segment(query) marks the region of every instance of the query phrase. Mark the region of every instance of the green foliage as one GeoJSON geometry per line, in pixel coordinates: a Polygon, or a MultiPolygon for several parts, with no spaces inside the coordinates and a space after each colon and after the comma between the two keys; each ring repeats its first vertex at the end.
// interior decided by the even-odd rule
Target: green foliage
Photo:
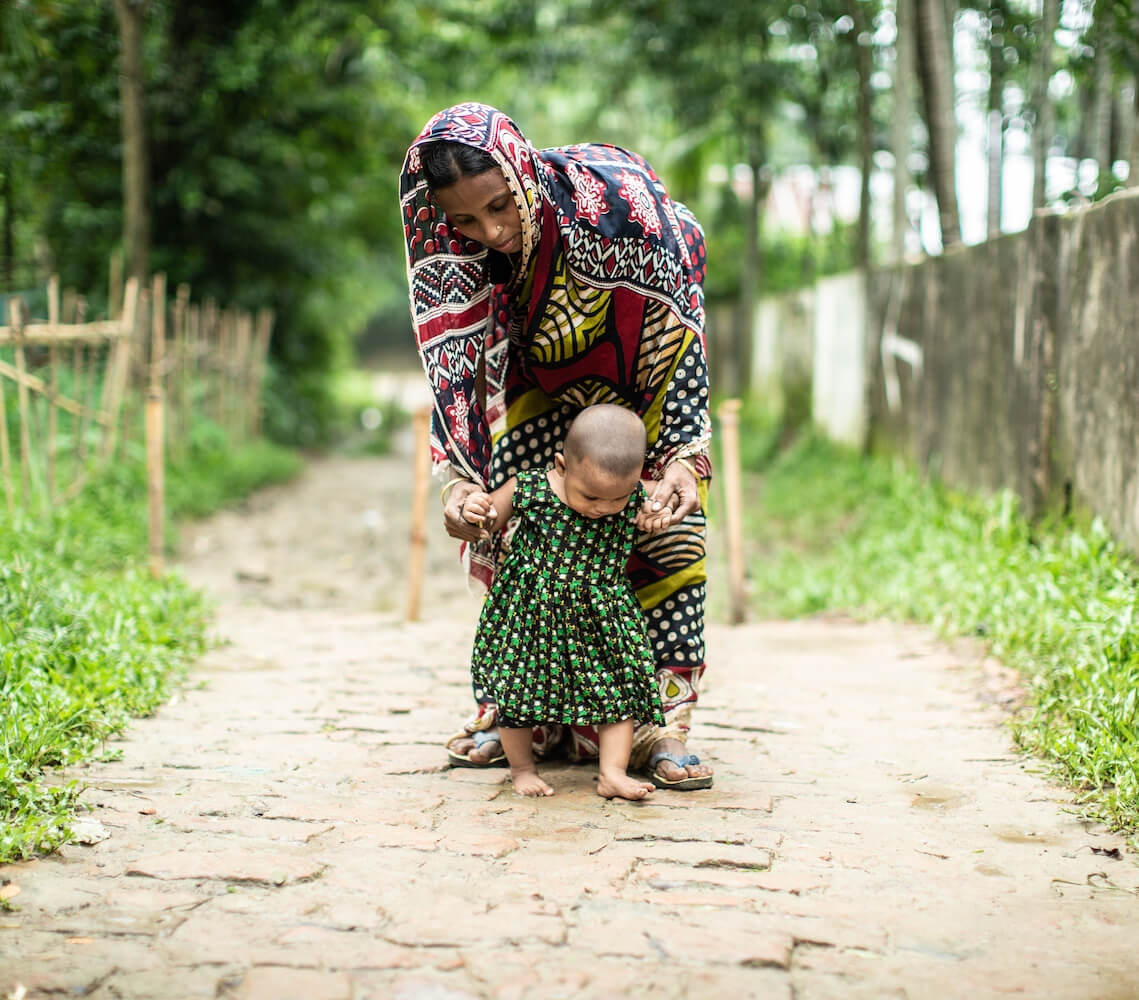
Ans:
{"type": "MultiPolygon", "coordinates": [[[[829,234],[821,235],[775,232],[761,237],[759,286],[761,294],[772,295],[812,286],[818,278],[829,275],[845,273],[854,267],[854,245],[855,227],[851,224],[837,223],[829,234]]],[[[733,301],[738,297],[740,277],[738,261],[744,250],[744,234],[738,220],[728,221],[722,218],[710,227],[707,248],[708,274],[706,293],[709,301],[733,301]]]]}
{"type": "Polygon", "coordinates": [[[947,636],[982,636],[996,657],[1021,672],[1030,692],[1028,705],[1012,720],[1015,737],[1022,747],[1051,761],[1060,776],[1076,788],[1089,814],[1134,833],[1139,826],[1139,577],[1135,563],[1114,545],[1101,523],[1033,528],[1021,515],[1010,493],[985,500],[957,495],[921,481],[898,463],[862,458],[811,438],[778,457],[766,470],[760,503],[751,513],[750,530],[763,555],[749,560],[757,604],[769,615],[802,615],[837,609],[867,618],[886,616],[928,623],[947,636]]]}
{"type": "MultiPolygon", "coordinates": [[[[97,756],[132,717],[148,714],[161,704],[186,667],[204,648],[207,610],[202,597],[173,575],[156,581],[146,572],[146,499],[144,457],[139,449],[127,452],[77,500],[45,517],[18,515],[0,523],[0,863],[51,850],[67,840],[79,785],[58,783],[52,770],[97,756]]],[[[174,515],[202,514],[249,492],[254,486],[292,476],[300,464],[295,455],[264,442],[233,448],[218,429],[206,425],[196,428],[186,455],[167,470],[168,504],[174,515]]]]}

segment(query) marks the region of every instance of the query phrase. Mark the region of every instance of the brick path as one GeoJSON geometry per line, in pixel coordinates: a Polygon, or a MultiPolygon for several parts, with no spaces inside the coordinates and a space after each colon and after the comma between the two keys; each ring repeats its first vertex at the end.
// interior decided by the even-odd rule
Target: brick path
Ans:
{"type": "Polygon", "coordinates": [[[116,746],[122,757],[81,771],[91,815],[108,839],[0,871],[19,891],[17,912],[0,912],[0,997],[211,998],[254,1000],[469,1000],[473,998],[932,998],[1035,997],[1107,1000],[1139,997],[1139,870],[1123,839],[1077,822],[1063,793],[1011,752],[1001,712],[987,695],[1002,673],[969,650],[949,650],[918,628],[836,622],[768,623],[709,629],[710,674],[695,726],[694,746],[718,767],[715,789],[689,794],[657,792],[645,803],[606,802],[594,794],[595,769],[552,764],[544,772],[558,794],[540,801],[514,797],[503,771],[446,770],[440,744],[467,708],[465,658],[473,628],[473,598],[432,602],[421,623],[402,624],[388,579],[348,595],[313,583],[316,561],[333,577],[368,559],[352,536],[356,522],[339,511],[349,562],[310,549],[338,544],[312,528],[323,479],[335,478],[342,497],[381,481],[389,485],[358,505],[388,504],[388,529],[399,538],[400,478],[385,461],[326,465],[247,511],[212,522],[213,544],[188,561],[187,572],[220,595],[219,631],[231,641],[202,660],[185,691],[116,746]],[[297,529],[262,532],[269,519],[286,517],[297,529]],[[253,548],[263,570],[243,568],[253,548]]]}

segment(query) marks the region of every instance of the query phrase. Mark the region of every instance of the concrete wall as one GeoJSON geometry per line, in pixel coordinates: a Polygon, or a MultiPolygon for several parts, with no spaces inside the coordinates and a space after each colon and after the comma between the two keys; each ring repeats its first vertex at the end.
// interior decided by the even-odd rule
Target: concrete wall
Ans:
{"type": "Polygon", "coordinates": [[[832,439],[856,447],[864,446],[868,430],[867,383],[868,373],[865,280],[861,272],[820,280],[816,286],[813,334],[814,341],[811,407],[812,422],[832,439]]]}
{"type": "Polygon", "coordinates": [[[983,493],[1012,488],[1030,515],[1070,501],[1103,518],[1116,538],[1139,554],[1139,192],[1128,192],[1065,215],[1040,214],[1027,230],[891,271],[828,279],[809,292],[760,303],[754,336],[752,382],[758,392],[796,379],[809,355],[814,423],[837,440],[905,453],[923,470],[952,485],[983,493]],[[803,349],[802,330],[810,329],[811,351],[803,349]]]}

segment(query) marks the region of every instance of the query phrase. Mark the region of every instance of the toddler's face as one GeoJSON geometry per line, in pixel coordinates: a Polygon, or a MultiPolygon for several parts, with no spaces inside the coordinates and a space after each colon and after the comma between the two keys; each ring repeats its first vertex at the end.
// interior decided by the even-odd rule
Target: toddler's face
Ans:
{"type": "Polygon", "coordinates": [[[639,481],[639,472],[635,471],[629,476],[621,477],[601,469],[588,459],[578,459],[567,462],[561,454],[556,457],[555,466],[563,477],[566,502],[573,510],[589,518],[598,518],[618,513],[625,509],[639,481]]]}

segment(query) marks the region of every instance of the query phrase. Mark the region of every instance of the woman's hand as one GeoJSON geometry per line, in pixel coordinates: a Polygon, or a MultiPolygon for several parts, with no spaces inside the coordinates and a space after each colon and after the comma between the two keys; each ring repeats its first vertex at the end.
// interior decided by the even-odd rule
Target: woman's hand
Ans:
{"type": "Polygon", "coordinates": [[[659,510],[666,506],[672,511],[670,523],[676,524],[700,508],[700,499],[697,487],[697,479],[687,465],[679,461],[673,461],[666,466],[661,480],[655,483],[648,495],[652,509],[659,510]]]}
{"type": "Polygon", "coordinates": [[[468,542],[474,542],[489,538],[489,532],[479,523],[472,523],[464,516],[464,505],[467,499],[478,493],[485,494],[476,482],[464,481],[455,484],[448,492],[443,511],[445,530],[449,536],[468,542]]]}
{"type": "Polygon", "coordinates": [[[667,529],[673,521],[671,509],[666,505],[655,504],[650,500],[646,498],[636,516],[635,523],[638,530],[643,533],[651,535],[667,529]]]}

